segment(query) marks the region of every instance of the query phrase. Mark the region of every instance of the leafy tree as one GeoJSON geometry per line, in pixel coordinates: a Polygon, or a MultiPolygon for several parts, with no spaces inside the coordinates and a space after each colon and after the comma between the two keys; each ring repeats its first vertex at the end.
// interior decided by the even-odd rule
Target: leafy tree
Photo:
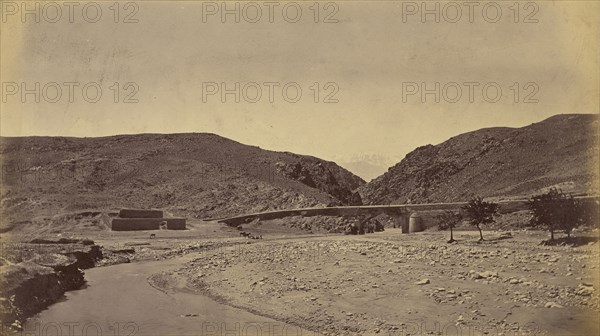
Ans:
{"type": "Polygon", "coordinates": [[[578,201],[579,213],[581,217],[581,225],[587,226],[591,228],[600,228],[600,205],[598,200],[584,202],[586,201],[578,201]]]}
{"type": "Polygon", "coordinates": [[[483,201],[481,197],[478,196],[471,199],[466,205],[461,208],[464,211],[465,217],[469,222],[472,225],[476,226],[479,231],[480,235],[479,242],[484,240],[482,233],[481,226],[483,224],[485,225],[493,223],[495,221],[494,217],[497,213],[499,205],[495,203],[483,201]]]}
{"type": "Polygon", "coordinates": [[[559,207],[560,211],[561,222],[559,224],[560,228],[567,234],[568,239],[571,239],[570,235],[573,229],[582,224],[584,220],[584,213],[582,204],[576,200],[574,198],[572,195],[568,195],[562,199],[559,207]]]}
{"type": "Polygon", "coordinates": [[[533,215],[530,222],[534,226],[543,227],[550,231],[550,241],[554,240],[554,232],[557,230],[563,230],[569,238],[573,229],[581,224],[585,220],[586,212],[584,206],[571,195],[566,194],[555,188],[551,188],[547,193],[534,196],[529,200],[528,205],[533,215]]]}
{"type": "Polygon", "coordinates": [[[558,202],[559,196],[558,190],[551,188],[548,193],[533,196],[528,202],[528,206],[532,213],[530,224],[535,227],[545,227],[551,234],[550,240],[554,240],[554,232],[557,228],[557,221],[555,217],[555,212],[553,208],[558,202]]]}
{"type": "Polygon", "coordinates": [[[438,228],[441,230],[445,230],[450,229],[450,239],[447,243],[451,243],[455,241],[453,238],[453,230],[456,226],[462,222],[463,218],[462,214],[460,212],[456,212],[449,210],[447,210],[442,213],[436,216],[438,223],[438,228]]]}

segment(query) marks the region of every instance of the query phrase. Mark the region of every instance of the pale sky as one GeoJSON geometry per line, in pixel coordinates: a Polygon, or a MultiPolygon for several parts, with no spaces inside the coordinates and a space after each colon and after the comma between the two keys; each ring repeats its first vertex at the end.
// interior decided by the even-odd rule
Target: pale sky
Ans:
{"type": "MultiPolygon", "coordinates": [[[[319,2],[319,23],[315,23],[314,1],[294,3],[303,10],[294,23],[296,6],[274,1],[272,22],[266,2],[240,2],[240,23],[229,13],[222,23],[220,2],[178,1],[149,1],[121,2],[118,16],[112,2],[97,2],[103,11],[94,24],[96,7],[86,6],[87,14],[82,13],[83,4],[72,8],[74,23],[70,23],[69,7],[58,1],[56,6],[40,6],[40,23],[31,13],[22,18],[20,2],[2,1],[1,50],[1,71],[2,91],[0,132],[4,136],[40,135],[89,136],[140,133],[210,132],[262,148],[317,156],[329,160],[375,155],[398,160],[419,145],[439,143],[455,135],[480,128],[496,126],[524,126],[559,113],[599,113],[599,1],[553,1],[521,2],[517,12],[513,1],[496,1],[482,14],[482,4],[475,8],[471,23],[468,8],[460,2],[439,2],[441,14],[439,24],[431,14],[422,19],[418,2],[356,1],[319,2]],[[240,82],[240,103],[230,94],[223,103],[219,94],[203,96],[213,83],[224,83],[232,90],[240,82]],[[440,83],[440,102],[436,104],[434,95],[404,95],[415,83],[435,90],[435,83],[440,83]],[[94,100],[96,84],[102,89],[102,96],[95,104],[85,100],[81,88],[88,83],[88,100],[94,100]],[[40,83],[39,104],[34,93],[21,97],[21,89],[34,89],[36,81],[40,83]],[[497,102],[485,102],[482,90],[486,84],[487,99],[494,100],[497,85],[503,93],[497,102]],[[294,82],[302,89],[302,95],[296,103],[285,101],[295,97],[294,82]],[[138,103],[124,103],[125,95],[134,91],[138,103]],[[463,83],[475,81],[473,102],[469,101],[469,87],[463,83]],[[324,103],[325,96],[335,91],[336,102],[324,103]],[[257,83],[263,95],[254,102],[256,87],[247,83],[257,83]],[[69,102],[69,82],[74,82],[73,102],[69,102]],[[257,6],[263,13],[256,23],[246,22],[255,19],[257,6]],[[461,9],[462,17],[452,24],[457,7],[461,9]],[[273,82],[273,102],[269,101],[269,82],[273,82]],[[315,83],[319,83],[319,102],[315,103],[315,83]],[[457,84],[463,95],[453,102],[457,84]],[[62,17],[55,20],[57,7],[62,10],[62,17]],[[539,102],[525,104],[528,95],[539,102]],[[281,88],[287,83],[288,95],[284,97],[281,88]],[[57,85],[63,94],[55,99],[57,85]],[[503,13],[497,17],[495,4],[503,13]],[[138,23],[124,23],[128,17],[138,23]],[[115,104],[114,90],[120,93],[115,104]],[[323,22],[329,14],[333,22],[323,22]]],[[[437,2],[429,0],[432,9],[437,2]]]]}

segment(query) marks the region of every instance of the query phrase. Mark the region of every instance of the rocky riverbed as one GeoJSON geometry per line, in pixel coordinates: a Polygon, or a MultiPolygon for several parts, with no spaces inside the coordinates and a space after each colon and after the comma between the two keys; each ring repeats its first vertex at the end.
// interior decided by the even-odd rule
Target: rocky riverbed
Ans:
{"type": "Polygon", "coordinates": [[[156,275],[163,285],[179,282],[184,278],[188,288],[200,291],[229,304],[325,334],[391,334],[398,335],[462,333],[520,335],[598,333],[598,326],[594,319],[600,311],[598,287],[597,241],[580,247],[562,246],[542,246],[538,244],[544,237],[543,233],[519,231],[512,234],[513,238],[501,239],[499,234],[488,234],[488,241],[477,243],[475,235],[470,233],[457,234],[459,243],[446,244],[447,235],[437,232],[403,235],[393,229],[384,233],[366,236],[334,236],[311,239],[264,242],[231,246],[205,251],[179,271],[156,275]]]}
{"type": "Polygon", "coordinates": [[[60,299],[65,291],[80,287],[84,280],[80,268],[153,260],[160,262],[147,278],[151,286],[169,295],[180,293],[207,295],[220,302],[275,321],[328,335],[436,335],[554,335],[597,334],[599,330],[596,317],[600,310],[597,232],[578,233],[577,246],[560,245],[550,246],[540,244],[548,235],[543,232],[519,230],[510,232],[486,231],[486,241],[477,243],[478,232],[455,231],[456,243],[447,244],[448,233],[431,231],[406,235],[395,229],[363,236],[321,235],[316,234],[267,236],[261,240],[241,238],[236,230],[219,232],[212,227],[205,234],[212,232],[215,236],[210,238],[171,237],[162,232],[159,238],[150,239],[144,234],[100,241],[101,247],[89,241],[24,242],[20,248],[10,248],[2,261],[3,311],[3,321],[20,321],[60,299]],[[60,272],[59,267],[76,267],[76,272],[60,272]],[[175,268],[158,265],[171,265],[173,260],[180,260],[175,268]],[[94,257],[99,249],[103,258],[99,260],[94,257]],[[37,291],[24,288],[44,288],[37,291]]]}

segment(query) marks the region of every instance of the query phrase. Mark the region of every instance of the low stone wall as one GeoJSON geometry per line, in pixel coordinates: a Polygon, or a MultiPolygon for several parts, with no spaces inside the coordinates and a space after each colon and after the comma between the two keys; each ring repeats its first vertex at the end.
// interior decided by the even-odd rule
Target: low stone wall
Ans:
{"type": "Polygon", "coordinates": [[[163,211],[159,210],[131,209],[121,209],[119,212],[119,217],[111,220],[111,229],[114,231],[132,231],[155,230],[163,229],[176,230],[186,230],[186,218],[163,218],[163,211]],[[166,226],[161,227],[162,223],[166,223],[166,226]]]}
{"type": "Polygon", "coordinates": [[[132,231],[155,230],[159,230],[161,222],[167,222],[166,228],[172,230],[186,230],[186,218],[113,218],[111,228],[114,231],[132,231]]]}
{"type": "Polygon", "coordinates": [[[132,209],[121,209],[119,212],[119,218],[163,218],[163,211],[159,210],[154,210],[132,209]]]}
{"type": "Polygon", "coordinates": [[[186,219],[184,218],[167,218],[169,219],[164,219],[167,223],[167,229],[172,230],[185,230],[186,228],[186,219]]]}
{"type": "Polygon", "coordinates": [[[111,228],[114,231],[125,231],[148,230],[160,230],[160,222],[163,221],[162,218],[115,218],[112,219],[111,228]]]}

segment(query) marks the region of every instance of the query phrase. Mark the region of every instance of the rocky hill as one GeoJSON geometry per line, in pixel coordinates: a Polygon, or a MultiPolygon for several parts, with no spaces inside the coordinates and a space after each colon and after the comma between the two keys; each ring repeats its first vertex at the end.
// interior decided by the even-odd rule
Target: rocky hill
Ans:
{"type": "Polygon", "coordinates": [[[173,215],[197,218],[219,217],[265,210],[360,203],[360,197],[353,193],[364,181],[336,164],[313,157],[284,152],[274,152],[243,144],[212,134],[160,134],[125,135],[97,138],[38,137],[0,138],[0,159],[2,163],[2,203],[4,231],[20,221],[29,221],[38,216],[53,216],[61,213],[88,210],[106,210],[124,207],[155,208],[163,209],[173,215]]]}
{"type": "Polygon", "coordinates": [[[393,204],[462,201],[467,200],[474,195],[503,198],[527,196],[554,186],[575,194],[598,194],[598,158],[599,152],[598,139],[599,115],[557,115],[543,121],[521,128],[487,128],[459,135],[437,145],[428,145],[417,148],[383,175],[359,188],[364,204],[393,204]]]}

